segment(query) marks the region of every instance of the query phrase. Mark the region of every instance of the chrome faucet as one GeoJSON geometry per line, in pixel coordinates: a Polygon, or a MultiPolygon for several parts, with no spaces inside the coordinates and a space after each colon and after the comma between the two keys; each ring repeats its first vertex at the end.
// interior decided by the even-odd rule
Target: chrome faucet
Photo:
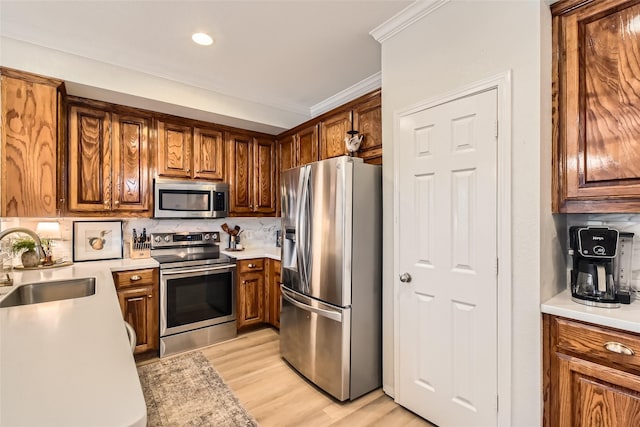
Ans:
{"type": "Polygon", "coordinates": [[[27,228],[23,227],[12,227],[0,232],[0,241],[5,237],[10,234],[17,233],[23,233],[28,235],[33,238],[36,247],[36,251],[40,260],[41,260],[45,257],[45,253],[40,239],[38,235],[33,231],[27,228]]]}

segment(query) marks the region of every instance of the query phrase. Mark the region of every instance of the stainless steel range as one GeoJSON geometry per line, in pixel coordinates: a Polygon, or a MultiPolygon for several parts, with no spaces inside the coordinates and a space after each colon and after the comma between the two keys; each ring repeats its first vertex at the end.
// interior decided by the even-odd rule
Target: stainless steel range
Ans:
{"type": "Polygon", "coordinates": [[[218,245],[220,237],[218,232],[182,232],[180,233],[151,233],[151,255],[160,265],[160,357],[166,356],[219,342],[236,336],[236,260],[221,253],[218,245]]]}

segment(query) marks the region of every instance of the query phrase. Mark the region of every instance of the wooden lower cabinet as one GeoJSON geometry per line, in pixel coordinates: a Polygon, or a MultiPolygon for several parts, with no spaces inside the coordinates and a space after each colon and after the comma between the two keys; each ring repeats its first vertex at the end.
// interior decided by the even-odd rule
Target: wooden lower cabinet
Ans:
{"type": "Polygon", "coordinates": [[[268,308],[267,313],[266,322],[274,327],[279,328],[280,324],[281,294],[280,290],[281,276],[281,262],[277,260],[267,259],[266,261],[268,266],[265,274],[265,278],[267,282],[266,288],[265,303],[268,308]]]}
{"type": "Polygon", "coordinates": [[[544,390],[544,426],[640,426],[640,335],[545,314],[543,318],[544,390]]]}
{"type": "Polygon", "coordinates": [[[159,347],[159,303],[158,299],[159,277],[158,269],[133,270],[112,272],[124,320],[132,326],[136,333],[137,342],[134,352],[136,354],[158,351],[159,347]]]}
{"type": "Polygon", "coordinates": [[[264,303],[265,288],[264,283],[264,259],[255,259],[239,260],[237,264],[238,277],[237,318],[237,323],[238,329],[247,326],[263,323],[265,318],[264,303]]]}

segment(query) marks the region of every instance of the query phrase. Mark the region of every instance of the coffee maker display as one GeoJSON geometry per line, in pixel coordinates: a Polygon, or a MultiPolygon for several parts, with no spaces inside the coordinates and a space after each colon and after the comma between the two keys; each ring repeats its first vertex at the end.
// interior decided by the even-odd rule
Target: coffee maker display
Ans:
{"type": "MultiPolygon", "coordinates": [[[[618,308],[622,302],[628,304],[630,300],[629,292],[619,288],[618,283],[620,270],[615,263],[620,235],[617,230],[605,227],[572,226],[569,231],[570,237],[570,253],[573,259],[571,274],[571,283],[572,301],[591,306],[609,308],[618,308]]],[[[626,237],[631,233],[624,233],[626,237]]]]}

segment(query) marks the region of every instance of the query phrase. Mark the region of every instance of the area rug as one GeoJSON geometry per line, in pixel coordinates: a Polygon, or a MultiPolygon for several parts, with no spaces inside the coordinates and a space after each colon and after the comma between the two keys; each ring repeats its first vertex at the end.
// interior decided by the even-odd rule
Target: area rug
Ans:
{"type": "Polygon", "coordinates": [[[196,351],[138,367],[139,376],[147,406],[147,425],[152,427],[185,426],[257,426],[257,423],[242,406],[232,392],[206,358],[201,352],[196,351]]]}

